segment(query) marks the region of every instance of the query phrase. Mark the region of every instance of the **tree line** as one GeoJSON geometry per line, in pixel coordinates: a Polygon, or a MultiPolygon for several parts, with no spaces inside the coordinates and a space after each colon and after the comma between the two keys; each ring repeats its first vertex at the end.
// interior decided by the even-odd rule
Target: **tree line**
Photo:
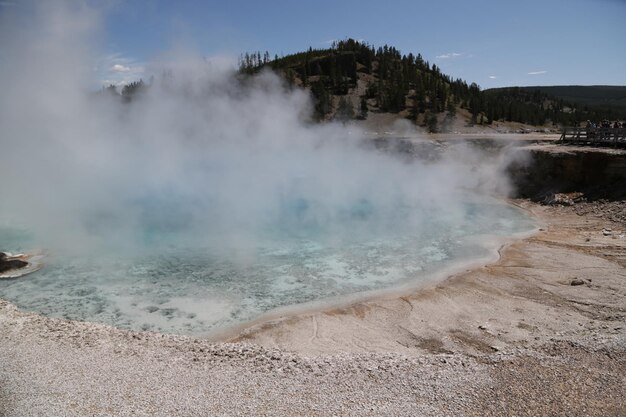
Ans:
{"type": "MultiPolygon", "coordinates": [[[[314,119],[323,120],[333,117],[341,120],[367,119],[369,112],[402,113],[402,116],[433,131],[439,130],[438,122],[442,113],[448,118],[454,117],[458,109],[467,109],[471,118],[470,123],[487,125],[497,121],[509,121],[535,125],[576,125],[586,120],[615,119],[626,116],[624,108],[612,106],[593,106],[578,102],[571,102],[551,95],[541,88],[517,87],[483,90],[475,83],[469,84],[460,78],[454,79],[426,60],[419,54],[403,54],[393,46],[376,47],[352,38],[332,43],[329,49],[312,49],[281,57],[275,55],[272,59],[267,51],[242,54],[239,60],[239,72],[243,80],[267,67],[282,75],[293,88],[307,88],[314,99],[314,119]],[[355,97],[358,86],[360,94],[355,97]]],[[[148,84],[141,80],[123,86],[119,94],[114,86],[103,89],[127,102],[153,84],[152,76],[148,84]]],[[[160,79],[165,84],[174,75],[165,72],[160,79]]]]}
{"type": "Polygon", "coordinates": [[[471,116],[471,123],[490,124],[496,121],[512,121],[535,125],[553,124],[572,125],[588,119],[595,119],[604,117],[602,110],[570,103],[537,90],[533,91],[517,88],[507,88],[482,91],[478,85],[444,74],[435,64],[431,64],[419,54],[403,54],[393,46],[377,47],[351,39],[335,42],[327,49],[311,49],[271,60],[268,53],[244,54],[240,60],[239,72],[246,74],[253,74],[264,68],[268,67],[282,74],[291,85],[309,88],[315,102],[315,117],[321,121],[335,110],[335,116],[354,118],[365,118],[368,111],[399,113],[403,111],[408,119],[426,126],[431,130],[437,130],[437,115],[443,113],[453,117],[458,108],[467,109],[471,116]],[[344,97],[357,87],[358,80],[367,80],[366,92],[361,95],[356,109],[344,97]]]}

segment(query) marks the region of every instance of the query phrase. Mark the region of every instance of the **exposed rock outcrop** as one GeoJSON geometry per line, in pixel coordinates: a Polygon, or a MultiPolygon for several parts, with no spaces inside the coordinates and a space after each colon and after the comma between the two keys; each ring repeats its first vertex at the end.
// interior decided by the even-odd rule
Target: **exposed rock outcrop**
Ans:
{"type": "Polygon", "coordinates": [[[24,267],[28,266],[28,262],[18,258],[12,257],[3,252],[0,252],[0,273],[5,272],[11,270],[24,268],[24,267]]]}
{"type": "Polygon", "coordinates": [[[514,162],[509,166],[508,170],[516,188],[516,197],[529,198],[536,201],[554,205],[571,205],[585,199],[592,201],[600,199],[605,199],[611,201],[626,199],[626,152],[614,149],[587,148],[558,145],[540,146],[521,147],[514,150],[518,154],[513,158],[514,162]]]}

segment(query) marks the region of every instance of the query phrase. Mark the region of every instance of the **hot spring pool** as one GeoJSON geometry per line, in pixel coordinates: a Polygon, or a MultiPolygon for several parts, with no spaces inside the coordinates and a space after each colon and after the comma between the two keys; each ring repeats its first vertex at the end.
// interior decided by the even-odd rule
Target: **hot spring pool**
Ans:
{"type": "MultiPolygon", "coordinates": [[[[321,230],[314,224],[275,226],[255,235],[255,239],[241,246],[191,243],[179,235],[147,229],[144,249],[131,251],[99,251],[72,257],[49,255],[42,270],[19,279],[0,281],[0,297],[16,304],[21,308],[48,316],[104,323],[122,328],[194,335],[203,335],[252,320],[276,308],[331,300],[335,302],[348,295],[420,283],[445,269],[487,257],[497,248],[496,238],[533,230],[534,223],[522,210],[500,202],[482,199],[467,202],[448,212],[440,209],[419,215],[420,221],[403,220],[403,209],[396,210],[394,221],[373,230],[367,227],[371,208],[361,201],[349,212],[340,230],[335,226],[321,230]]],[[[0,228],[0,250],[26,251],[38,247],[36,238],[23,230],[6,226],[0,228]]],[[[297,203],[291,210],[301,210],[297,203]]]]}

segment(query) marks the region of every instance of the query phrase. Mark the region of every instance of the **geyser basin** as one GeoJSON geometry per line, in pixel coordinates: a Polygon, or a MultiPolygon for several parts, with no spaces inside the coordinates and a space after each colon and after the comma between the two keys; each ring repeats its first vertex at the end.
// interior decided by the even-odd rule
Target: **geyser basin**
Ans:
{"type": "MultiPolygon", "coordinates": [[[[274,308],[331,299],[336,303],[343,296],[421,282],[444,268],[480,259],[495,249],[494,237],[529,231],[533,226],[532,221],[521,210],[496,201],[475,198],[467,194],[463,203],[448,210],[440,208],[430,211],[422,207],[399,206],[383,213],[367,201],[359,201],[340,215],[341,223],[321,223],[305,218],[312,203],[302,198],[283,203],[282,221],[256,235],[256,240],[243,239],[240,247],[212,242],[199,246],[187,246],[186,235],[161,229],[145,230],[148,241],[143,250],[130,252],[114,251],[67,258],[51,256],[45,269],[26,278],[0,283],[0,297],[10,300],[22,308],[50,316],[105,323],[129,329],[200,335],[251,320],[274,308]]],[[[31,235],[4,227],[0,232],[0,247],[23,251],[35,244],[31,235]]]]}
{"type": "Polygon", "coordinates": [[[356,124],[311,123],[313,104],[309,91],[285,84],[283,79],[267,70],[250,77],[234,72],[230,64],[177,53],[160,55],[149,67],[155,77],[128,100],[108,90],[91,94],[86,70],[97,65],[88,27],[70,13],[64,26],[58,16],[42,12],[40,24],[23,26],[21,19],[3,19],[0,29],[2,75],[0,85],[0,207],[0,250],[13,252],[43,249],[49,254],[41,271],[20,279],[0,282],[0,295],[23,308],[52,316],[103,322],[127,328],[194,334],[203,334],[252,319],[277,307],[331,299],[335,302],[350,294],[419,282],[449,266],[485,256],[497,246],[489,237],[529,230],[530,224],[521,211],[476,195],[505,195],[507,182],[499,160],[459,145],[450,147],[416,137],[415,154],[391,155],[406,147],[390,145],[388,153],[376,148],[356,124]]]}

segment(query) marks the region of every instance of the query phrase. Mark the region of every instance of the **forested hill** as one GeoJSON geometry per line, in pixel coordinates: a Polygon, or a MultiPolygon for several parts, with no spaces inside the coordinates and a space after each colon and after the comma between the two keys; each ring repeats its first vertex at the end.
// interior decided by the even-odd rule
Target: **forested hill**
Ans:
{"type": "Polygon", "coordinates": [[[365,119],[370,111],[399,113],[417,123],[430,124],[432,129],[436,129],[437,114],[446,112],[453,115],[458,107],[473,109],[472,114],[480,115],[481,93],[477,84],[468,85],[465,81],[443,74],[436,65],[431,64],[420,55],[403,55],[395,48],[386,45],[378,48],[348,38],[335,44],[329,49],[315,49],[270,60],[267,54],[247,54],[241,57],[240,72],[251,74],[268,67],[284,75],[288,81],[294,85],[309,88],[315,101],[315,116],[319,119],[337,118],[341,119],[358,118],[365,119]]]}
{"type": "MultiPolygon", "coordinates": [[[[293,85],[309,89],[315,101],[315,117],[319,120],[334,118],[338,119],[367,118],[369,112],[390,112],[437,132],[442,118],[453,118],[459,108],[468,111],[470,116],[469,124],[490,124],[495,121],[511,121],[537,125],[572,125],[588,119],[623,118],[626,112],[614,103],[585,102],[577,99],[576,95],[568,96],[556,87],[533,87],[481,90],[478,85],[445,75],[435,64],[431,64],[419,54],[403,54],[394,47],[386,45],[379,48],[351,39],[334,43],[329,49],[308,49],[307,51],[271,59],[268,53],[245,54],[241,57],[239,70],[243,74],[253,74],[264,68],[270,68],[281,74],[293,85]]],[[[603,92],[595,90],[601,97],[603,92]]]]}
{"type": "MultiPolygon", "coordinates": [[[[584,110],[597,113],[602,117],[591,118],[619,119],[626,119],[626,86],[610,86],[606,85],[586,86],[570,85],[568,86],[540,86],[520,87],[517,89],[525,94],[533,94],[536,90],[554,99],[569,103],[574,103],[584,110]]],[[[489,94],[505,95],[513,89],[499,88],[501,89],[491,89],[485,91],[489,94]]]]}

